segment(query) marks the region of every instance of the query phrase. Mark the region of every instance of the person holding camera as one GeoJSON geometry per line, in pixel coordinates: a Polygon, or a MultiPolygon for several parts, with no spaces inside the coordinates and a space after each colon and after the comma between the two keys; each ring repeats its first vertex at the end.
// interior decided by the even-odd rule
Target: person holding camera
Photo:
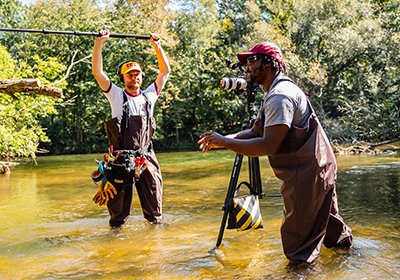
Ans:
{"type": "Polygon", "coordinates": [[[141,64],[133,60],[128,60],[121,63],[118,68],[118,74],[124,85],[123,89],[114,84],[103,71],[102,47],[104,42],[108,40],[110,35],[109,31],[100,31],[101,36],[96,37],[92,53],[92,72],[100,88],[108,100],[111,106],[112,119],[105,123],[106,132],[110,143],[110,156],[99,165],[100,188],[98,193],[94,198],[95,203],[107,206],[111,217],[109,222],[112,227],[123,225],[130,213],[133,191],[133,182],[134,180],[144,216],[150,223],[157,224],[162,223],[162,178],[159,164],[153,149],[151,140],[155,129],[155,121],[153,115],[154,105],[166,83],[170,74],[170,66],[166,55],[162,48],[157,34],[150,33],[150,41],[157,57],[159,72],[155,81],[143,91],[141,90],[144,74],[141,64]]]}
{"type": "Polygon", "coordinates": [[[276,44],[269,42],[263,42],[255,45],[247,52],[237,53],[239,62],[246,65],[246,79],[251,83],[261,85],[265,92],[259,113],[251,128],[233,135],[223,136],[215,132],[208,132],[201,135],[199,142],[201,151],[205,152],[213,148],[227,148],[237,153],[252,157],[267,155],[271,166],[276,176],[283,181],[281,192],[284,202],[284,217],[281,229],[281,237],[284,252],[291,264],[312,263],[319,254],[323,244],[327,247],[340,247],[349,248],[352,244],[352,231],[344,222],[339,213],[336,191],[336,180],[337,168],[335,156],[329,141],[315,113],[307,96],[290,78],[284,75],[285,63],[281,50],[276,44]]]}

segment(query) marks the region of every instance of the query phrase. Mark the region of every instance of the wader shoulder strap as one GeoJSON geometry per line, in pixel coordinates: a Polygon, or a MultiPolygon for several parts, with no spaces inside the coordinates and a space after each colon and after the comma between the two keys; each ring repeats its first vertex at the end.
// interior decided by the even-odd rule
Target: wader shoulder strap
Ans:
{"type": "MultiPolygon", "coordinates": [[[[292,126],[289,131],[282,143],[277,153],[281,155],[286,154],[297,151],[301,147],[302,147],[308,137],[309,139],[310,133],[314,130],[310,126],[310,120],[311,118],[319,122],[314,110],[311,104],[309,96],[305,93],[304,93],[306,97],[307,103],[311,111],[309,118],[309,125],[305,128],[300,128],[292,126]]],[[[270,91],[280,82],[284,81],[288,81],[296,85],[298,85],[288,77],[283,75],[280,75],[274,80],[271,86],[270,91]]],[[[262,118],[262,122],[265,123],[265,116],[263,113],[262,118]]],[[[276,155],[274,155],[269,158],[275,158],[276,155]]]]}
{"type": "Polygon", "coordinates": [[[147,95],[147,93],[143,92],[143,94],[145,98],[146,102],[147,120],[147,130],[150,143],[151,143],[151,116],[151,103],[147,95]]]}
{"type": "Polygon", "coordinates": [[[150,116],[151,110],[151,103],[148,96],[147,97],[147,93],[143,92],[142,93],[146,101],[146,109],[148,116],[150,116]]]}
{"type": "Polygon", "coordinates": [[[123,113],[121,123],[121,135],[122,139],[126,139],[124,137],[125,129],[128,128],[129,120],[128,122],[129,112],[129,106],[127,98],[125,91],[123,91],[123,104],[122,109],[123,107],[123,113]]]}
{"type": "Polygon", "coordinates": [[[271,86],[269,91],[272,91],[273,87],[274,89],[278,83],[284,81],[288,81],[294,83],[294,81],[287,76],[283,75],[278,75],[274,80],[271,86]]]}
{"type": "MultiPolygon", "coordinates": [[[[275,88],[278,83],[284,81],[288,81],[298,86],[294,81],[287,76],[283,75],[278,75],[273,82],[271,86],[269,91],[270,91],[274,88],[275,88]]],[[[315,114],[315,112],[313,106],[312,106],[310,101],[310,97],[307,93],[303,91],[306,96],[307,101],[308,105],[310,108],[312,113],[315,114]]]]}

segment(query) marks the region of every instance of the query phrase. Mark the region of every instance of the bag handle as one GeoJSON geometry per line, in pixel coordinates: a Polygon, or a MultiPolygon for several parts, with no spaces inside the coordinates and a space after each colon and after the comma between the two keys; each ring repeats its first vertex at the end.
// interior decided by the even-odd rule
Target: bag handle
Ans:
{"type": "Polygon", "coordinates": [[[251,184],[245,181],[242,181],[235,189],[234,197],[237,196],[237,195],[239,191],[241,186],[244,185],[249,189],[251,195],[257,195],[256,190],[255,192],[254,188],[250,185],[251,184]]]}

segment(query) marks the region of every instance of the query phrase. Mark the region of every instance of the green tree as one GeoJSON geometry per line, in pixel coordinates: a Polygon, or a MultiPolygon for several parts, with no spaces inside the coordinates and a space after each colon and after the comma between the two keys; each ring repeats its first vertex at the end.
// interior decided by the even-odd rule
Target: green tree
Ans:
{"type": "MultiPolygon", "coordinates": [[[[30,64],[33,53],[39,53],[45,57],[55,57],[59,63],[63,64],[66,70],[70,66],[70,71],[66,79],[68,84],[64,91],[65,101],[57,107],[59,114],[48,117],[42,118],[41,122],[47,129],[47,134],[52,141],[43,147],[54,153],[74,153],[95,151],[105,147],[106,143],[102,131],[101,120],[105,119],[107,115],[103,108],[107,106],[103,99],[97,98],[99,92],[91,74],[90,63],[90,56],[93,43],[93,38],[86,36],[62,36],[48,35],[26,34],[26,41],[14,47],[14,51],[20,60],[30,64]]],[[[67,1],[53,0],[38,1],[28,7],[25,24],[27,28],[38,29],[92,31],[104,28],[107,19],[101,16],[101,9],[97,7],[93,1],[87,0],[71,0],[67,1]]]]}
{"type": "Polygon", "coordinates": [[[226,131],[237,125],[241,120],[238,116],[242,112],[239,98],[230,92],[219,90],[219,80],[230,73],[226,66],[226,59],[230,58],[218,35],[223,33],[215,1],[186,1],[181,4],[178,16],[172,24],[172,30],[176,35],[178,43],[175,47],[173,52],[174,62],[171,82],[174,86],[175,95],[165,115],[174,116],[170,118],[163,118],[165,123],[169,119],[167,126],[170,143],[174,142],[181,146],[186,142],[188,147],[194,147],[199,133],[212,128],[226,131]]]}
{"type": "Polygon", "coordinates": [[[394,100],[398,99],[398,86],[393,81],[398,74],[398,65],[394,65],[398,58],[398,37],[394,28],[399,5],[398,1],[379,1],[378,6],[360,1],[341,0],[333,1],[292,1],[285,11],[284,4],[289,1],[268,1],[269,11],[281,11],[270,13],[270,22],[290,39],[292,43],[291,51],[299,58],[300,63],[295,63],[296,67],[294,76],[298,81],[312,97],[312,101],[324,122],[329,123],[328,132],[334,138],[348,141],[353,139],[362,140],[380,140],[387,137],[392,138],[399,135],[398,122],[395,124],[400,109],[388,104],[395,104],[394,100]]]}
{"type": "Polygon", "coordinates": [[[21,17],[24,10],[22,5],[20,1],[16,0],[1,0],[0,11],[0,26],[5,27],[15,27],[19,21],[21,17]]]}
{"type": "MultiPolygon", "coordinates": [[[[34,159],[40,143],[45,142],[49,140],[39,121],[44,116],[55,114],[55,105],[57,101],[50,97],[35,96],[24,93],[16,93],[12,94],[0,94],[0,159],[13,159],[17,157],[30,157],[34,159]]],[[[17,77],[23,77],[33,70],[22,65],[18,68],[16,62],[2,45],[0,45],[0,79],[11,79],[17,77]]],[[[35,56],[35,66],[37,72],[42,73],[41,80],[43,84],[63,67],[51,60],[44,61],[35,56]],[[51,72],[50,77],[46,73],[51,72]]]]}
{"type": "MultiPolygon", "coordinates": [[[[107,142],[102,123],[111,116],[111,111],[107,101],[98,87],[91,73],[90,57],[93,44],[93,38],[72,36],[40,36],[29,35],[29,40],[15,47],[15,51],[21,59],[32,57],[32,52],[37,51],[46,56],[55,56],[62,64],[69,66],[73,57],[83,62],[74,65],[67,79],[68,83],[65,92],[65,107],[58,107],[59,114],[42,120],[43,124],[47,127],[51,143],[46,146],[52,153],[81,153],[102,151],[106,150],[107,142]]],[[[160,33],[163,38],[163,46],[168,49],[168,32],[166,26],[171,15],[165,12],[166,0],[153,1],[146,0],[138,1],[110,1],[108,5],[100,7],[94,2],[89,0],[72,0],[68,1],[56,0],[48,0],[46,1],[39,1],[30,6],[26,14],[28,28],[41,29],[49,29],[95,31],[108,28],[112,33],[126,33],[147,34],[152,31],[160,33]]],[[[105,45],[103,50],[104,68],[114,83],[119,83],[116,71],[119,63],[127,59],[135,59],[143,64],[147,74],[145,84],[154,81],[157,74],[156,58],[148,40],[133,40],[111,38],[105,45]]]]}
{"type": "MultiPolygon", "coordinates": [[[[171,77],[157,103],[155,110],[158,126],[154,139],[156,148],[195,148],[198,134],[213,128],[224,134],[239,130],[245,115],[243,97],[219,88],[219,80],[223,77],[236,77],[244,74],[226,67],[226,60],[237,62],[236,53],[262,41],[275,41],[283,50],[289,75],[311,96],[311,100],[332,139],[345,140],[380,140],[398,137],[400,133],[399,104],[400,67],[399,0],[363,1],[339,0],[331,1],[297,0],[262,0],[230,1],[208,0],[174,1],[174,6],[167,0],[117,0],[105,2],[90,0],[39,0],[26,8],[15,0],[4,0],[5,5],[0,5],[0,23],[5,26],[38,29],[94,31],[108,28],[111,32],[145,34],[152,32],[159,33],[172,66],[171,77]]],[[[100,152],[108,147],[102,124],[110,115],[110,108],[91,74],[90,57],[94,39],[90,37],[43,35],[19,33],[0,33],[0,42],[4,47],[0,73],[5,78],[38,77],[44,83],[64,87],[64,99],[61,103],[17,93],[15,97],[34,106],[40,100],[46,100],[50,111],[57,109],[58,115],[39,111],[28,117],[19,117],[26,122],[28,118],[41,121],[34,126],[46,128],[46,134],[51,141],[42,145],[52,153],[100,152]]],[[[142,63],[146,72],[145,87],[157,77],[156,57],[148,41],[111,38],[104,46],[104,69],[115,83],[119,83],[116,71],[121,60],[133,59],[142,63]]],[[[3,110],[15,113],[25,112],[24,106],[4,95],[1,102],[3,110]]],[[[19,124],[11,122],[8,115],[8,129],[19,124]]]]}
{"type": "Polygon", "coordinates": [[[222,21],[224,29],[220,36],[225,37],[225,43],[230,44],[236,44],[241,48],[245,42],[242,41],[245,36],[250,34],[254,29],[254,25],[262,19],[262,15],[258,5],[252,0],[244,1],[239,1],[235,0],[233,1],[217,1],[218,7],[219,16],[222,21]]]}

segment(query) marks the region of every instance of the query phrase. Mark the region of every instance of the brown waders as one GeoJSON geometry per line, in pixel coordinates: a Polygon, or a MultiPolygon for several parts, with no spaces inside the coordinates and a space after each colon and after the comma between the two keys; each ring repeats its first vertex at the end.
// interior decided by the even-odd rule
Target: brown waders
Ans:
{"type": "MultiPolygon", "coordinates": [[[[113,146],[114,150],[124,150],[143,151],[139,156],[143,156],[147,159],[148,166],[141,174],[139,180],[135,180],[136,187],[143,213],[145,218],[152,223],[157,223],[161,222],[162,216],[162,178],[159,164],[151,144],[151,138],[154,132],[155,126],[155,122],[153,117],[137,116],[128,116],[124,110],[124,116],[112,119],[104,123],[109,143],[113,146]]],[[[130,213],[133,193],[133,184],[129,184],[121,187],[117,187],[118,193],[115,197],[108,202],[107,206],[111,217],[110,222],[110,226],[117,226],[122,225],[130,213]]]]}
{"type": "Polygon", "coordinates": [[[269,157],[270,163],[276,176],[283,181],[281,192],[284,202],[284,219],[281,228],[281,236],[285,255],[290,261],[311,263],[319,254],[323,243],[326,247],[350,247],[352,243],[352,235],[351,230],[344,222],[339,213],[336,192],[336,173],[337,169],[335,156],[328,139],[309,101],[308,103],[313,111],[309,119],[307,128],[292,127],[279,152],[269,157]]]}

